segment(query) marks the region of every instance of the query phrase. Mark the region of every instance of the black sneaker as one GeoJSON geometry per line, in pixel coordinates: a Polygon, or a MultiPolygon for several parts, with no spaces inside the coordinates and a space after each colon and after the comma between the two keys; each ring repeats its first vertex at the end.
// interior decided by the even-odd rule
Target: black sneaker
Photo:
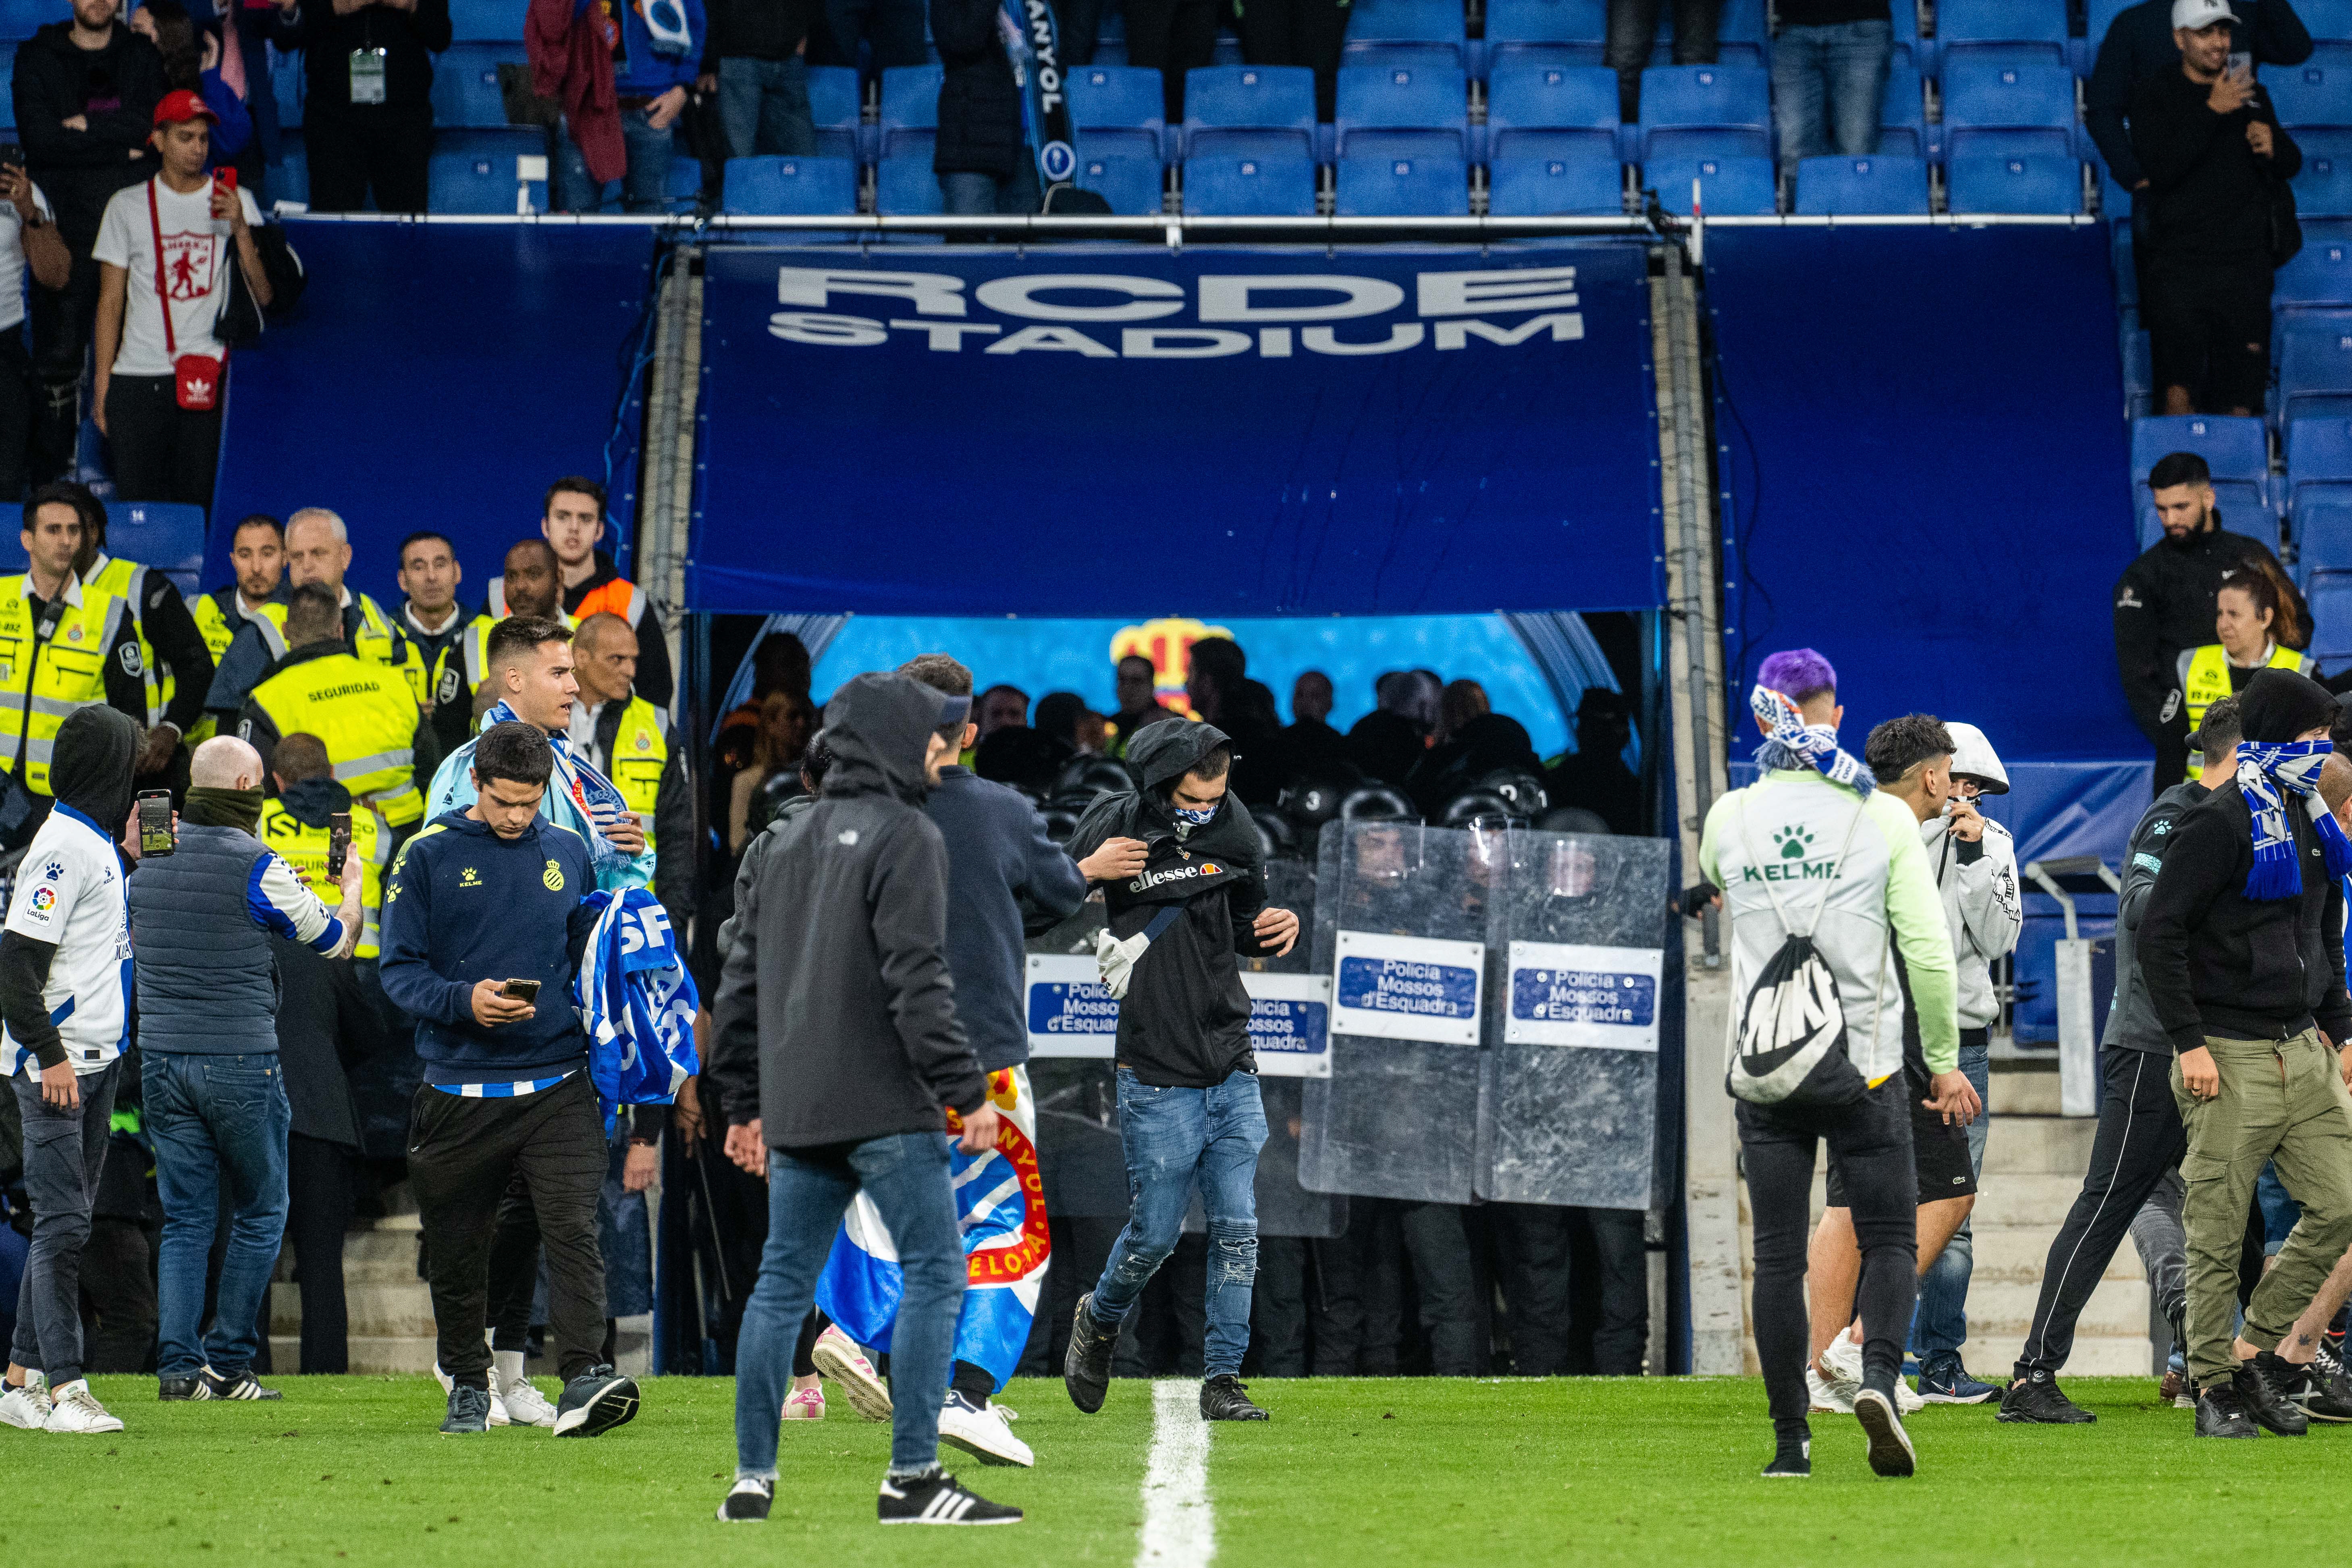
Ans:
{"type": "Polygon", "coordinates": [[[743,1477],[738,1479],[717,1510],[715,1518],[723,1522],[765,1521],[769,1517],[772,1500],[773,1480],[743,1477]]]}
{"type": "Polygon", "coordinates": [[[2053,1373],[2038,1372],[2012,1384],[2002,1394],[1996,1419],[2002,1422],[2035,1424],[2095,1424],[2096,1416],[2073,1403],[2061,1390],[2053,1373]]]}
{"type": "Polygon", "coordinates": [[[2303,1371],[2299,1384],[2291,1396],[2309,1420],[2334,1423],[2352,1422],[2352,1378],[2348,1378],[2342,1360],[2335,1349],[2323,1342],[2317,1348],[2313,1363],[2303,1371]]]}
{"type": "Polygon", "coordinates": [[[1202,1419],[1213,1421],[1261,1421],[1270,1419],[1269,1414],[1254,1404],[1245,1392],[1246,1386],[1232,1374],[1221,1374],[1203,1381],[1200,1395],[1200,1409],[1202,1419]]]}
{"type": "Polygon", "coordinates": [[[207,1391],[205,1397],[215,1400],[278,1400],[283,1397],[280,1391],[265,1387],[258,1383],[249,1368],[240,1371],[233,1376],[224,1376],[206,1364],[199,1374],[199,1380],[207,1391]]]}
{"type": "Polygon", "coordinates": [[[1097,1325],[1091,1314],[1092,1292],[1082,1297],[1076,1309],[1071,1338],[1066,1353],[1064,1372],[1066,1388],[1075,1405],[1084,1414],[1098,1413],[1107,1394],[1112,1355],[1118,1334],[1117,1325],[1097,1325]]]}
{"type": "Polygon", "coordinates": [[[1808,1439],[1790,1446],[1782,1446],[1761,1472],[1762,1479],[1809,1479],[1811,1474],[1810,1444],[1808,1439]]]}
{"type": "Polygon", "coordinates": [[[2232,1380],[2232,1384],[2223,1384],[2198,1391],[2195,1421],[2196,1436],[2220,1438],[2256,1438],[2260,1432],[2249,1415],[2232,1380]]]}
{"type": "Polygon", "coordinates": [[[1020,1509],[994,1504],[961,1487],[954,1477],[935,1467],[924,1476],[902,1479],[884,1478],[877,1499],[877,1515],[880,1524],[967,1525],[998,1525],[1020,1522],[1024,1518],[1020,1509]]]}
{"type": "Polygon", "coordinates": [[[200,1375],[159,1377],[159,1401],[171,1402],[205,1400],[214,1396],[200,1375]]]}
{"type": "Polygon", "coordinates": [[[2261,1352],[2249,1363],[2242,1363],[2231,1380],[2248,1415],[2262,1426],[2279,1436],[2296,1436],[2306,1435],[2309,1420],[2290,1396],[2300,1379],[2302,1370],[2270,1352],[2261,1352]]]}
{"type": "Polygon", "coordinates": [[[555,1436],[593,1437],[629,1421],[637,1414],[640,1402],[639,1387],[632,1379],[618,1375],[610,1365],[597,1365],[564,1384],[552,1430],[555,1436]]]}
{"type": "Polygon", "coordinates": [[[463,1384],[456,1384],[448,1392],[446,1419],[439,1428],[441,1435],[481,1435],[487,1433],[491,1396],[487,1389],[478,1389],[463,1384]]]}
{"type": "Polygon", "coordinates": [[[1903,1426],[1892,1396],[1866,1386],[1854,1397],[1854,1415],[1869,1438],[1868,1458],[1873,1472],[1882,1477],[1905,1478],[1916,1474],[1916,1451],[1903,1426]]]}

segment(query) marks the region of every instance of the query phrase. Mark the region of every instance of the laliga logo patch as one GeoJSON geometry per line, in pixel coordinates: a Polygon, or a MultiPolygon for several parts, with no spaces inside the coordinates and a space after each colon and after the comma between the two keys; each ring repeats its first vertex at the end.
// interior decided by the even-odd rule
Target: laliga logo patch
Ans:
{"type": "Polygon", "coordinates": [[[1059,182],[1071,178],[1076,171],[1076,157],[1074,149],[1069,143],[1057,140],[1045,144],[1040,154],[1040,165],[1050,181],[1059,182]]]}
{"type": "Polygon", "coordinates": [[[57,901],[57,895],[53,889],[44,886],[35,889],[31,900],[32,910],[38,914],[46,914],[53,909],[57,901]]]}

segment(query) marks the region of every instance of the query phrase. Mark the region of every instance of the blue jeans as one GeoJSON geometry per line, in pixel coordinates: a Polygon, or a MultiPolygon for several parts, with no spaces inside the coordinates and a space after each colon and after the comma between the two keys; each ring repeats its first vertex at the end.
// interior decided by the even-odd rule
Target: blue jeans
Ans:
{"type": "MultiPolygon", "coordinates": [[[[1912,1335],[1913,1350],[1924,1370],[1932,1360],[1958,1356],[1967,1336],[1965,1305],[1972,1270],[1972,1240],[1969,1222],[1964,1221],[1938,1258],[1921,1279],[1912,1335]]],[[[1958,1065],[1983,1100],[1989,1096],[1989,1044],[1960,1046],[1958,1065]]],[[[1972,1169],[1980,1176],[1989,1130],[1989,1109],[1968,1127],[1972,1169]]],[[[1969,1030],[1963,1034],[1982,1037],[1983,1031],[1969,1030]]]]}
{"type": "Polygon", "coordinates": [[[971,172],[959,172],[938,174],[943,195],[943,214],[950,216],[1018,216],[1037,214],[1043,198],[1033,157],[1024,147],[1019,166],[1012,177],[1002,182],[988,174],[971,172]]]}
{"type": "Polygon", "coordinates": [[[1867,20],[1826,26],[1786,27],[1774,42],[1770,68],[1772,107],[1782,161],[1820,155],[1867,156],[1876,152],[1891,48],[1891,22],[1867,20]]]}
{"type": "Polygon", "coordinates": [[[739,1476],[775,1478],[782,1402],[789,1385],[795,1344],[844,1213],[860,1188],[871,1197],[898,1253],[904,1289],[891,1338],[892,1473],[914,1473],[937,1463],[938,1421],[949,1385],[951,1352],[967,1269],[949,1175],[948,1143],[943,1134],[924,1132],[878,1137],[835,1152],[769,1151],[770,1228],[753,1291],[745,1308],[737,1356],[736,1430],[739,1476]]]}
{"type": "Polygon", "coordinates": [[[1239,1070],[1212,1089],[1160,1088],[1145,1084],[1124,1068],[1117,1072],[1122,1142],[1130,1185],[1130,1213],[1094,1291],[1090,1313],[1099,1323],[1117,1324],[1132,1309],[1150,1278],[1175,1247],[1196,1181],[1202,1202],[1209,1245],[1205,1303],[1204,1377],[1237,1373],[1247,1348],[1257,1248],[1254,1185],[1258,1155],[1268,1136],[1258,1079],[1239,1070]]]}
{"type": "MultiPolygon", "coordinates": [[[[619,188],[622,210],[630,214],[656,214],[667,211],[670,169],[675,155],[683,151],[677,144],[683,114],[665,130],[653,129],[643,108],[620,110],[619,116],[625,146],[625,168],[619,188]]],[[[583,154],[567,129],[558,137],[558,152],[554,163],[555,198],[562,211],[573,214],[592,214],[608,210],[613,188],[593,180],[583,154]]]]}
{"type": "Polygon", "coordinates": [[[771,61],[750,57],[722,58],[718,65],[718,106],[730,158],[761,155],[813,156],[816,148],[805,65],[799,56],[771,61]]]}
{"type": "Polygon", "coordinates": [[[257,1347],[258,1312],[280,1248],[289,1205],[287,1165],[290,1107],[277,1054],[222,1055],[148,1051],[142,1060],[143,1120],[153,1146],[163,1221],[158,1261],[159,1336],[157,1368],[160,1377],[190,1377],[205,1365],[229,1378],[248,1369],[257,1347]],[[207,1268],[225,1177],[233,1211],[211,1331],[200,1338],[207,1268]]]}

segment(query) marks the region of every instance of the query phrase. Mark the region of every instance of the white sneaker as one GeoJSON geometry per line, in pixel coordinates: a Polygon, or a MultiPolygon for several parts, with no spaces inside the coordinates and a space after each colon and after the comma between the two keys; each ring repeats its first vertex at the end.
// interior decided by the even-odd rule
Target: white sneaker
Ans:
{"type": "MultiPolygon", "coordinates": [[[[503,1414],[507,1421],[526,1426],[552,1428],[558,1416],[556,1406],[526,1378],[504,1380],[493,1375],[497,1397],[503,1401],[503,1414]]],[[[499,1419],[499,1406],[494,1404],[493,1425],[502,1424],[499,1419]]]]}
{"type": "Polygon", "coordinates": [[[961,1393],[950,1389],[943,1403],[939,1427],[940,1441],[963,1450],[988,1464],[1034,1467],[1034,1455],[1029,1447],[1011,1433],[1003,1414],[992,1406],[975,1406],[961,1393]]]}
{"type": "Polygon", "coordinates": [[[1833,1338],[1822,1353],[1820,1361],[1837,1383],[1852,1384],[1858,1388],[1864,1378],[1864,1361],[1862,1344],[1854,1336],[1851,1324],[1833,1338]]]}
{"type": "MultiPolygon", "coordinates": [[[[491,1377],[490,1407],[486,1425],[491,1427],[503,1426],[510,1424],[510,1419],[499,1388],[497,1376],[494,1371],[491,1377]]],[[[446,1374],[436,1359],[433,1368],[433,1373],[446,1397],[453,1386],[454,1380],[446,1374]]]]}
{"type": "Polygon", "coordinates": [[[828,1324],[812,1349],[812,1358],[821,1373],[841,1384],[845,1396],[858,1414],[869,1421],[885,1422],[891,1420],[892,1404],[888,1387],[852,1340],[836,1326],[828,1324]]]}
{"type": "Polygon", "coordinates": [[[44,1374],[28,1369],[26,1384],[9,1388],[0,1397],[0,1423],[21,1429],[38,1431],[44,1428],[51,1412],[52,1403],[44,1374]]]}
{"type": "Polygon", "coordinates": [[[85,1379],[79,1379],[54,1391],[52,1409],[43,1430],[55,1434],[101,1434],[123,1431],[123,1421],[107,1412],[91,1393],[85,1379]]]}
{"type": "Polygon", "coordinates": [[[1806,1376],[1811,1413],[1853,1414],[1853,1397],[1859,1390],[1858,1383],[1851,1383],[1842,1378],[1825,1378],[1815,1369],[1807,1367],[1806,1376]]]}
{"type": "Polygon", "coordinates": [[[1927,1407],[1928,1402],[1910,1385],[1898,1377],[1895,1382],[1895,1388],[1896,1407],[1900,1415],[1908,1416],[1927,1407]]]}

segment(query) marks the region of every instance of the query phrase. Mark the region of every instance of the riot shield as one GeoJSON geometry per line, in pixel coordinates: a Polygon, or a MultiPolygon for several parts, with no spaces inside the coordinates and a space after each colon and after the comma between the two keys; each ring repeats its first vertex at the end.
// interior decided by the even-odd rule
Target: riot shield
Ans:
{"type": "Polygon", "coordinates": [[[1031,1045],[1030,1077],[1038,1115],[1038,1157],[1047,1214],[1073,1217],[1125,1217],[1130,1200],[1118,1127],[1112,1053],[1118,1005],[1100,986],[1094,956],[1095,935],[1104,925],[1104,907],[1099,894],[1089,897],[1077,911],[1045,934],[1029,940],[1025,998],[1031,1045]]]}

